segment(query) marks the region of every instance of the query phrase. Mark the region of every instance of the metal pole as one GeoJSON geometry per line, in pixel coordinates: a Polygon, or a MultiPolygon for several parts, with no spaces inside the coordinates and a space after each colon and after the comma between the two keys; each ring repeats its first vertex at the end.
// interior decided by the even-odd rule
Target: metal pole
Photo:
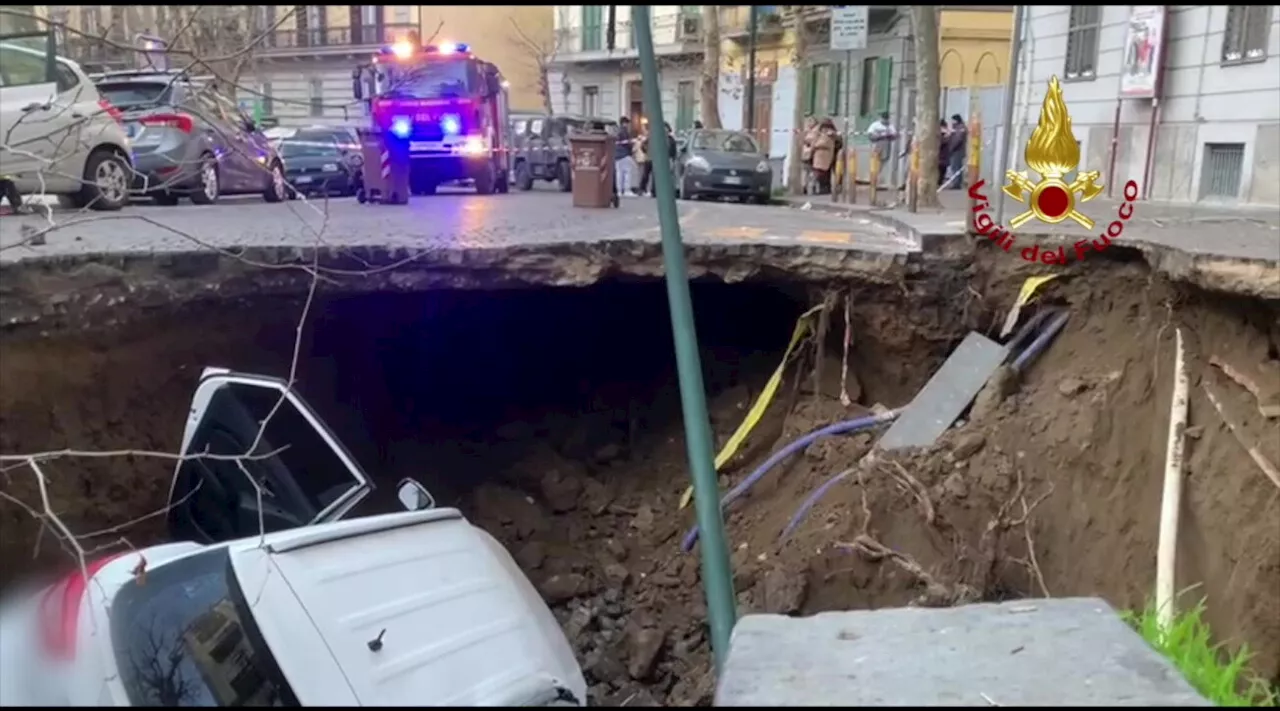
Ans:
{"type": "Polygon", "coordinates": [[[854,129],[854,121],[852,113],[853,58],[854,50],[847,50],[846,55],[845,69],[843,82],[844,96],[844,154],[841,159],[844,163],[844,182],[843,189],[845,202],[852,205],[855,201],[856,193],[856,150],[853,139],[854,129]]]}
{"type": "Polygon", "coordinates": [[[672,168],[665,145],[659,148],[659,141],[664,141],[662,105],[658,68],[653,46],[649,6],[634,6],[633,11],[646,110],[650,127],[650,151],[662,239],[664,268],[674,340],[687,452],[693,482],[696,515],[701,535],[700,559],[710,627],[710,638],[717,670],[723,666],[736,616],[735,600],[729,554],[719,500],[718,483],[714,460],[714,444],[708,414],[690,293],[685,253],[679,225],[672,168]]]}
{"type": "MultiPolygon", "coordinates": [[[[1003,133],[1001,142],[1000,155],[992,170],[993,181],[999,183],[1003,181],[1004,172],[1008,169],[1011,146],[1012,124],[1016,99],[1020,57],[1023,41],[1026,6],[1016,4],[1013,19],[1014,30],[1011,51],[1011,61],[1002,110],[1002,120],[999,130],[1003,133]]],[[[997,224],[1004,224],[1005,193],[997,188],[995,192],[995,211],[997,224]]]]}
{"type": "Polygon", "coordinates": [[[755,102],[756,65],[757,52],[758,12],[756,6],[752,5],[749,9],[748,36],[748,55],[745,97],[746,101],[746,118],[745,127],[748,132],[753,132],[755,127],[755,118],[754,114],[755,102]]]}

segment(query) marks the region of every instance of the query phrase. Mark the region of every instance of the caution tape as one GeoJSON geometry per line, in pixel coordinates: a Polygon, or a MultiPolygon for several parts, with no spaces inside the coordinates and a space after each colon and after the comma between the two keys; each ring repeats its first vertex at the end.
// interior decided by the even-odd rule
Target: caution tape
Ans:
{"type": "Polygon", "coordinates": [[[1008,314],[1001,330],[1000,337],[1005,338],[1011,333],[1018,320],[1022,308],[1032,300],[1036,292],[1040,287],[1059,276],[1055,274],[1050,275],[1030,277],[1025,280],[1015,301],[1008,314]]]}
{"type": "MultiPolygon", "coordinates": [[[[717,471],[732,458],[761,419],[774,398],[782,380],[787,365],[795,350],[809,330],[811,317],[824,309],[824,304],[810,309],[800,316],[796,322],[790,342],[778,366],[772,374],[759,395],[732,436],[728,439],[722,449],[716,457],[714,465],[717,471]]],[[[691,485],[683,492],[679,504],[679,510],[687,507],[693,497],[693,489],[691,485]]]]}

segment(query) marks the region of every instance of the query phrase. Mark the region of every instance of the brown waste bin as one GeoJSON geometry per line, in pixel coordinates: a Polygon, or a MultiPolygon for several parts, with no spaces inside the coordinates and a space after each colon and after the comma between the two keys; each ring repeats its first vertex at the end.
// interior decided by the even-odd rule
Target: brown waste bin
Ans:
{"type": "Polygon", "coordinates": [[[362,170],[363,187],[357,196],[360,202],[379,202],[385,204],[404,204],[408,202],[410,187],[410,167],[409,142],[383,133],[379,130],[362,128],[358,131],[361,142],[363,163],[362,170]],[[383,176],[384,164],[388,175],[383,176]]]}
{"type": "Polygon", "coordinates": [[[614,179],[615,167],[613,158],[615,143],[614,137],[603,133],[574,133],[569,138],[571,152],[572,186],[572,203],[574,207],[605,208],[616,205],[614,179]]]}

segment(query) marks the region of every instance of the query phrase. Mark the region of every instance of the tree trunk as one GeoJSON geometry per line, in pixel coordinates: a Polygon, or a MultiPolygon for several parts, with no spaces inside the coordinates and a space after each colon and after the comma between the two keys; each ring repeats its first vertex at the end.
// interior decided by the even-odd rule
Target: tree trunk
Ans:
{"type": "Polygon", "coordinates": [[[910,6],[914,39],[916,104],[913,133],[919,153],[919,175],[917,181],[917,203],[919,207],[937,207],[939,203],[937,193],[939,182],[938,160],[940,147],[939,114],[940,75],[938,18],[939,6],[910,6]]]}
{"type": "Polygon", "coordinates": [[[544,110],[548,116],[555,114],[552,101],[550,81],[548,68],[544,60],[539,62],[537,66],[538,71],[539,91],[542,101],[544,110]]]}
{"type": "Polygon", "coordinates": [[[704,55],[701,72],[700,90],[701,120],[704,127],[718,129],[722,127],[718,103],[720,68],[720,36],[718,6],[702,6],[702,16],[704,48],[704,55]]]}
{"type": "Polygon", "coordinates": [[[801,158],[803,150],[805,113],[806,86],[804,81],[808,64],[806,56],[808,51],[809,37],[803,20],[807,6],[791,6],[795,29],[792,64],[796,73],[796,89],[793,108],[792,132],[788,157],[787,179],[786,183],[789,195],[797,196],[803,194],[803,169],[801,158]]]}

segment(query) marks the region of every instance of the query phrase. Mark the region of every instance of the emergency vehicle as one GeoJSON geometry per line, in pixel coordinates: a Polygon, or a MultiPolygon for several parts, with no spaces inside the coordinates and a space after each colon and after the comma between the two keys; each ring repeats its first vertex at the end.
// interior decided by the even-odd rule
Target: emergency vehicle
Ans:
{"type": "Polygon", "coordinates": [[[408,141],[411,165],[410,190],[415,195],[431,194],[442,184],[471,183],[479,194],[507,193],[511,181],[507,86],[497,66],[474,55],[465,44],[451,43],[423,46],[411,38],[383,48],[370,62],[353,71],[353,92],[357,100],[363,101],[371,127],[381,132],[386,140],[408,141]]]}

